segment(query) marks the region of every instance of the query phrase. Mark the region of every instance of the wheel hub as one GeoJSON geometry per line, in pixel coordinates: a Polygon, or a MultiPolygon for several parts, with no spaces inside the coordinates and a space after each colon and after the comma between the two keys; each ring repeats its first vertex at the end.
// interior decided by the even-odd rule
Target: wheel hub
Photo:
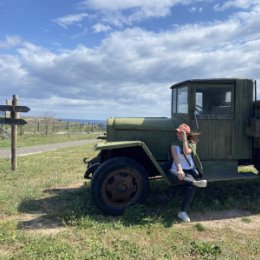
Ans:
{"type": "Polygon", "coordinates": [[[129,170],[125,169],[124,171],[121,169],[110,173],[107,177],[102,188],[104,199],[105,199],[107,203],[119,206],[127,204],[135,200],[136,197],[138,196],[140,191],[138,183],[138,179],[135,173],[131,170],[129,170]]]}
{"type": "Polygon", "coordinates": [[[128,191],[128,187],[126,183],[120,183],[117,187],[117,192],[123,194],[121,193],[126,193],[128,191]]]}

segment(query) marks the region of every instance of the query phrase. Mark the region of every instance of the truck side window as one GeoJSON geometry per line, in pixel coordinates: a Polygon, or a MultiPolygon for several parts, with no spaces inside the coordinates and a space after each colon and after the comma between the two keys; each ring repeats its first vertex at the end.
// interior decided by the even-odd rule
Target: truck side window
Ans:
{"type": "Polygon", "coordinates": [[[195,113],[198,115],[214,115],[221,116],[230,115],[233,113],[232,106],[232,86],[226,86],[220,87],[200,87],[196,88],[195,105],[195,113]]]}
{"type": "Polygon", "coordinates": [[[181,87],[174,89],[173,88],[172,97],[172,107],[173,113],[188,113],[188,88],[186,85],[185,87],[181,87]]]}
{"type": "Polygon", "coordinates": [[[181,87],[177,89],[177,113],[188,113],[188,87],[181,87]]]}

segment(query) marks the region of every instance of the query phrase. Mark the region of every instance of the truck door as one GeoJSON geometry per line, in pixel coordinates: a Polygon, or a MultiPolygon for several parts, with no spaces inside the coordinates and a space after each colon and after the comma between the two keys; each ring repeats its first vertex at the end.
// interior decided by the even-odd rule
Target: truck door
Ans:
{"type": "Polygon", "coordinates": [[[193,89],[194,105],[193,130],[198,126],[198,131],[201,132],[198,148],[201,159],[206,160],[215,159],[213,160],[232,159],[232,147],[234,127],[234,84],[230,83],[206,83],[197,83],[193,89]]]}

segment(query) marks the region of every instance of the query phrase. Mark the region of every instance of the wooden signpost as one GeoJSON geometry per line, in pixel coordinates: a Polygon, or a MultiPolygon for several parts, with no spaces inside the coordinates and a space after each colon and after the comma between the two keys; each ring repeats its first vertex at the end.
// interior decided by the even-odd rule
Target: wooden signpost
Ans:
{"type": "Polygon", "coordinates": [[[11,125],[11,167],[14,172],[17,168],[16,146],[17,142],[17,125],[23,125],[27,123],[25,120],[19,118],[19,112],[26,112],[30,111],[30,108],[26,106],[18,106],[18,98],[15,94],[14,96],[13,94],[12,105],[0,105],[0,111],[9,111],[11,116],[10,118],[0,118],[0,124],[7,124],[11,125]]]}
{"type": "Polygon", "coordinates": [[[15,125],[23,125],[27,123],[24,119],[20,119],[6,118],[0,118],[0,124],[4,124],[15,125]]]}
{"type": "Polygon", "coordinates": [[[17,112],[26,112],[31,111],[29,110],[31,109],[26,106],[21,106],[5,105],[0,105],[0,111],[4,111],[17,112]]]}

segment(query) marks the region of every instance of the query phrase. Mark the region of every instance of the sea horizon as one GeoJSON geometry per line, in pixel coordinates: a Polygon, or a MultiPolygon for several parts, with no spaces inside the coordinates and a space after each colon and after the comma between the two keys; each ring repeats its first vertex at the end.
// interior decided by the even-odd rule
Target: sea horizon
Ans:
{"type": "Polygon", "coordinates": [[[63,118],[59,118],[60,120],[68,122],[76,122],[84,124],[90,123],[93,124],[93,123],[95,124],[99,124],[106,125],[107,124],[107,120],[89,119],[71,119],[63,118]]]}

